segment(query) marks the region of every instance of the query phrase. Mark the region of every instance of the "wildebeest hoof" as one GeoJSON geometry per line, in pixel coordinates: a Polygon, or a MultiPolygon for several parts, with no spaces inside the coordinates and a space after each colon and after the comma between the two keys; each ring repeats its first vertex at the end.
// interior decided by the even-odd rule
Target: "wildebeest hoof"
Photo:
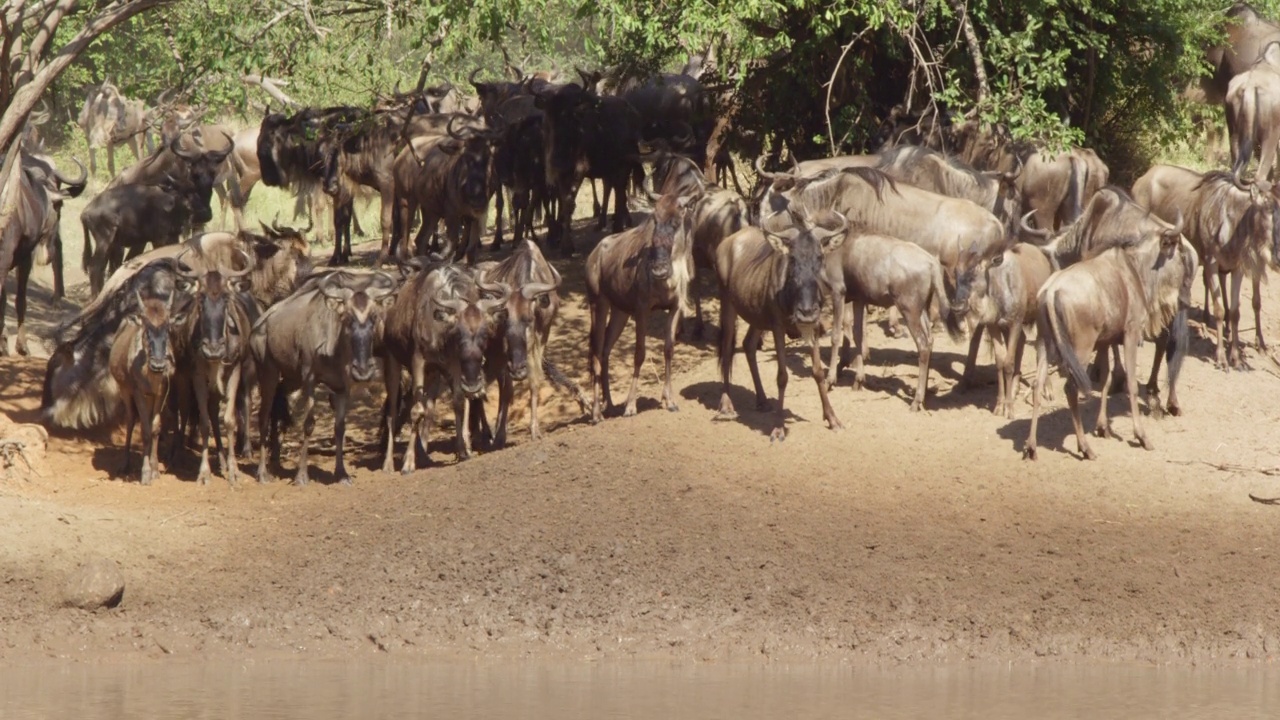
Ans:
{"type": "Polygon", "coordinates": [[[1139,443],[1142,448],[1149,451],[1154,449],[1154,446],[1150,440],[1144,435],[1139,435],[1137,439],[1139,443]]]}
{"type": "Polygon", "coordinates": [[[1077,448],[1085,460],[1097,460],[1097,455],[1087,444],[1077,448]]]}
{"type": "Polygon", "coordinates": [[[833,415],[826,418],[828,429],[835,431],[842,431],[846,428],[840,420],[833,415]]]}
{"type": "Polygon", "coordinates": [[[144,486],[148,486],[152,484],[153,478],[153,473],[148,469],[144,468],[141,472],[140,477],[140,484],[144,486]]]}
{"type": "Polygon", "coordinates": [[[1101,425],[1095,428],[1094,434],[1100,438],[1109,438],[1113,439],[1116,437],[1109,425],[1101,425]]]}
{"type": "Polygon", "coordinates": [[[679,408],[677,404],[673,402],[667,402],[666,409],[670,412],[678,412],[679,408]]]}
{"type": "Polygon", "coordinates": [[[471,459],[473,456],[472,452],[468,449],[464,449],[456,453],[456,457],[458,462],[462,462],[471,459]]]}
{"type": "Polygon", "coordinates": [[[30,355],[27,343],[23,339],[19,339],[15,344],[15,350],[18,355],[25,357],[30,355]]]}
{"type": "Polygon", "coordinates": [[[8,340],[7,335],[0,335],[0,357],[6,357],[10,355],[8,347],[8,340]]]}
{"type": "Polygon", "coordinates": [[[628,404],[624,410],[623,417],[634,417],[637,413],[637,409],[635,404],[628,404]]]}
{"type": "Polygon", "coordinates": [[[1167,414],[1177,417],[1181,414],[1180,408],[1177,404],[1171,403],[1167,406],[1167,414]]]}
{"type": "Polygon", "coordinates": [[[270,473],[264,470],[260,470],[257,475],[257,482],[260,484],[267,484],[273,481],[274,479],[270,474],[270,473]]]}
{"type": "Polygon", "coordinates": [[[784,426],[780,426],[773,430],[770,435],[770,442],[777,441],[785,441],[786,437],[786,430],[784,426]]]}
{"type": "Polygon", "coordinates": [[[197,483],[201,486],[207,486],[211,475],[211,471],[207,468],[202,468],[197,478],[197,483]]]}
{"type": "Polygon", "coordinates": [[[349,487],[353,485],[352,478],[344,473],[336,478],[337,484],[349,487]]]}
{"type": "Polygon", "coordinates": [[[1034,445],[1030,445],[1023,448],[1023,460],[1037,461],[1037,450],[1034,445]]]}

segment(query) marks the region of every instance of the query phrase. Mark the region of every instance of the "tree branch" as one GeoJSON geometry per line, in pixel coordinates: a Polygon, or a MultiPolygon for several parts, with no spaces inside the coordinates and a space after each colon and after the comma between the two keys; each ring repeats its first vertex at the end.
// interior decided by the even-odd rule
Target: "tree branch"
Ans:
{"type": "Polygon", "coordinates": [[[31,74],[42,58],[47,44],[52,37],[63,18],[76,4],[76,0],[59,0],[55,5],[51,7],[45,17],[38,26],[36,33],[29,43],[26,60],[16,82],[20,84],[31,74]]]}
{"type": "Polygon", "coordinates": [[[837,153],[836,142],[830,112],[831,102],[834,85],[842,65],[848,53],[856,43],[870,31],[870,26],[858,34],[845,45],[828,81],[826,84],[827,90],[824,109],[829,144],[832,156],[837,153]]]}
{"type": "Polygon", "coordinates": [[[277,101],[288,106],[299,106],[297,102],[288,96],[280,89],[279,85],[287,85],[286,81],[273,79],[255,74],[248,74],[241,77],[242,82],[248,85],[255,85],[262,88],[267,94],[277,101]]]}
{"type": "Polygon", "coordinates": [[[983,105],[990,94],[981,45],[969,17],[966,0],[947,0],[956,14],[970,55],[974,65],[975,79],[977,83],[977,105],[983,105]]]}

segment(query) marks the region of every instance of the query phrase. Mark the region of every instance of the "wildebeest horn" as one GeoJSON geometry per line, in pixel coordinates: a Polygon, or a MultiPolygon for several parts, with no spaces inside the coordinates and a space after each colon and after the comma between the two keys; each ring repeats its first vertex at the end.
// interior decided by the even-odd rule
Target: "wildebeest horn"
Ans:
{"type": "Polygon", "coordinates": [[[370,285],[365,291],[369,298],[375,300],[395,292],[398,282],[393,275],[381,270],[373,272],[370,278],[370,285]]]}
{"type": "Polygon", "coordinates": [[[318,288],[325,297],[340,300],[346,301],[354,294],[352,289],[335,285],[336,274],[330,274],[321,280],[318,288]]]}
{"type": "Polygon", "coordinates": [[[783,177],[787,177],[789,173],[774,173],[763,170],[763,166],[764,156],[762,155],[757,157],[754,163],[754,168],[758,176],[765,180],[772,181],[783,177]]]}
{"type": "Polygon", "coordinates": [[[468,83],[472,85],[476,85],[476,79],[481,70],[480,66],[473,69],[473,70],[468,77],[468,83]]]}
{"type": "Polygon", "coordinates": [[[467,137],[459,134],[454,131],[454,122],[462,117],[458,115],[453,115],[446,124],[446,132],[453,139],[465,141],[467,137]]]}
{"type": "Polygon", "coordinates": [[[84,185],[88,179],[88,171],[84,165],[74,156],[70,159],[80,168],[81,174],[79,178],[74,180],[68,179],[55,169],[54,174],[57,181],[63,185],[74,186],[84,185]]]}
{"type": "Polygon", "coordinates": [[[477,285],[482,291],[490,293],[498,293],[498,296],[493,298],[483,298],[478,302],[478,306],[481,311],[488,313],[506,304],[511,293],[510,287],[504,283],[488,283],[477,281],[477,285]]]}
{"type": "Polygon", "coordinates": [[[187,160],[195,160],[201,158],[201,153],[197,152],[188,152],[183,150],[180,145],[181,135],[175,135],[169,144],[169,150],[177,156],[187,160]]]}
{"type": "Polygon", "coordinates": [[[1024,214],[1020,220],[1020,229],[1028,235],[1042,239],[1048,239],[1051,235],[1050,231],[1041,229],[1033,229],[1028,224],[1029,218],[1036,212],[1033,210],[1024,214]]]}
{"type": "Polygon", "coordinates": [[[212,158],[216,158],[216,163],[219,164],[224,161],[234,150],[234,139],[230,134],[223,131],[222,134],[228,139],[228,147],[222,151],[211,151],[207,154],[212,158]]]}
{"type": "Polygon", "coordinates": [[[246,266],[244,269],[239,271],[229,270],[222,272],[222,275],[227,278],[233,278],[246,276],[254,270],[254,258],[242,249],[237,248],[237,252],[244,258],[246,266]]]}
{"type": "Polygon", "coordinates": [[[156,101],[156,106],[161,107],[167,104],[168,100],[168,95],[172,92],[171,88],[162,90],[156,101]]]}
{"type": "Polygon", "coordinates": [[[540,295],[555,290],[558,284],[546,283],[529,283],[522,286],[520,292],[525,300],[531,300],[540,295]]]}
{"type": "Polygon", "coordinates": [[[467,305],[466,301],[460,298],[454,297],[450,298],[437,295],[434,299],[435,304],[454,311],[455,313],[459,313],[465,310],[467,305]]]}
{"type": "Polygon", "coordinates": [[[1002,175],[1003,179],[1009,182],[1013,182],[1016,181],[1024,167],[1023,161],[1019,157],[1015,156],[1015,167],[1013,170],[1002,175]]]}
{"type": "Polygon", "coordinates": [[[207,273],[207,269],[197,271],[189,264],[184,259],[191,253],[190,249],[184,249],[175,257],[175,271],[179,276],[190,279],[198,280],[203,278],[207,273]],[[189,269],[184,271],[184,267],[189,269]]]}
{"type": "Polygon", "coordinates": [[[137,287],[135,290],[135,297],[138,311],[141,312],[144,306],[144,301],[141,292],[141,288],[137,287]]]}
{"type": "Polygon", "coordinates": [[[1162,234],[1166,237],[1176,237],[1182,234],[1184,219],[1181,209],[1178,209],[1174,226],[1169,230],[1163,232],[1162,234]]]}

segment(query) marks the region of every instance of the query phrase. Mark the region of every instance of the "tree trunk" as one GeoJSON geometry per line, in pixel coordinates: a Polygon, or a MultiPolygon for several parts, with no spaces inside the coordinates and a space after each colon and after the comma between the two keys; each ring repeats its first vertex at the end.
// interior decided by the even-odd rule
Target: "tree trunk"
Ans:
{"type": "Polygon", "coordinates": [[[961,30],[974,65],[975,79],[977,83],[977,105],[983,104],[989,95],[989,86],[981,46],[968,13],[965,0],[948,0],[960,23],[961,30]]]}

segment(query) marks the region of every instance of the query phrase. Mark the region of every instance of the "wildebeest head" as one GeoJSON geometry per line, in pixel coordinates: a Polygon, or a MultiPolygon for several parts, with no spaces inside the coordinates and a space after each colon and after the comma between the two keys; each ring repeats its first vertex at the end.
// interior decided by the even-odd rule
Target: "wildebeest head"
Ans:
{"type": "Polygon", "coordinates": [[[986,265],[975,240],[959,254],[954,276],[954,284],[955,288],[954,297],[951,301],[951,307],[957,315],[963,315],[968,312],[971,297],[982,292],[978,285],[985,282],[985,274],[986,265]]]}
{"type": "Polygon", "coordinates": [[[224,360],[237,358],[242,338],[252,328],[244,327],[247,318],[236,309],[233,294],[250,290],[248,276],[253,269],[252,258],[242,251],[238,251],[246,266],[239,270],[219,268],[204,268],[192,270],[182,263],[185,252],[177,258],[177,273],[182,277],[196,284],[196,309],[199,319],[197,330],[201,355],[208,360],[224,360]]]}
{"type": "Polygon", "coordinates": [[[485,385],[483,370],[485,352],[494,329],[496,317],[504,311],[511,289],[503,283],[476,283],[478,291],[471,299],[450,293],[448,289],[442,287],[433,298],[433,321],[439,325],[444,325],[447,352],[455,353],[459,364],[459,388],[467,398],[478,398],[483,394],[485,385]]]}
{"type": "Polygon", "coordinates": [[[242,233],[248,242],[255,257],[255,265],[259,270],[253,291],[256,298],[266,307],[286,297],[296,289],[298,280],[310,274],[313,268],[309,252],[309,244],[302,231],[272,223],[271,227],[262,222],[263,235],[242,233]]]}
{"type": "Polygon", "coordinates": [[[526,379],[529,374],[529,355],[530,337],[537,332],[537,322],[539,311],[545,312],[553,303],[553,296],[561,281],[559,273],[551,266],[554,283],[526,282],[509,294],[504,312],[498,316],[503,328],[508,370],[512,378],[518,381],[526,379]]]}
{"type": "Polygon", "coordinates": [[[181,161],[169,174],[183,191],[192,193],[196,199],[193,205],[193,222],[198,225],[212,221],[212,211],[210,205],[214,185],[218,177],[220,168],[234,148],[234,140],[228,135],[228,147],[221,151],[194,149],[184,149],[181,145],[181,137],[175,137],[168,145],[168,150],[181,161]]]}
{"type": "MultiPolygon", "coordinates": [[[[655,202],[652,218],[653,224],[652,236],[648,246],[647,258],[650,276],[657,280],[665,280],[672,275],[672,258],[678,241],[686,230],[684,220],[687,209],[697,197],[693,194],[685,195],[666,194],[659,196],[651,191],[646,185],[645,189],[651,200],[655,202]]],[[[702,191],[699,185],[698,192],[702,191]]]]}
{"type": "Polygon", "coordinates": [[[170,330],[185,325],[186,317],[182,314],[172,314],[174,299],[173,293],[164,301],[157,299],[144,299],[140,291],[134,291],[138,308],[137,312],[129,317],[129,321],[140,326],[138,341],[145,356],[147,369],[152,373],[166,374],[172,371],[174,364],[174,357],[170,340],[170,330]]]}
{"type": "Polygon", "coordinates": [[[492,189],[493,157],[492,145],[503,137],[501,129],[470,128],[464,131],[454,130],[454,117],[449,122],[446,128],[448,139],[435,144],[442,151],[457,157],[452,167],[452,177],[450,181],[469,210],[478,215],[487,208],[492,189]]]}
{"type": "Polygon", "coordinates": [[[839,248],[844,241],[848,225],[847,217],[837,212],[832,213],[839,223],[834,229],[811,223],[806,216],[789,211],[795,226],[779,234],[767,229],[762,230],[773,249],[785,258],[777,267],[780,276],[773,279],[778,290],[777,301],[791,323],[802,329],[816,326],[821,315],[824,255],[839,248]]]}
{"type": "Polygon", "coordinates": [[[366,382],[372,379],[376,370],[376,364],[373,349],[381,333],[384,312],[394,301],[397,284],[391,276],[379,270],[371,274],[367,282],[348,284],[342,282],[339,274],[329,275],[320,282],[319,289],[328,307],[339,316],[342,335],[346,336],[350,351],[350,370],[352,379],[358,382],[366,382]]]}

